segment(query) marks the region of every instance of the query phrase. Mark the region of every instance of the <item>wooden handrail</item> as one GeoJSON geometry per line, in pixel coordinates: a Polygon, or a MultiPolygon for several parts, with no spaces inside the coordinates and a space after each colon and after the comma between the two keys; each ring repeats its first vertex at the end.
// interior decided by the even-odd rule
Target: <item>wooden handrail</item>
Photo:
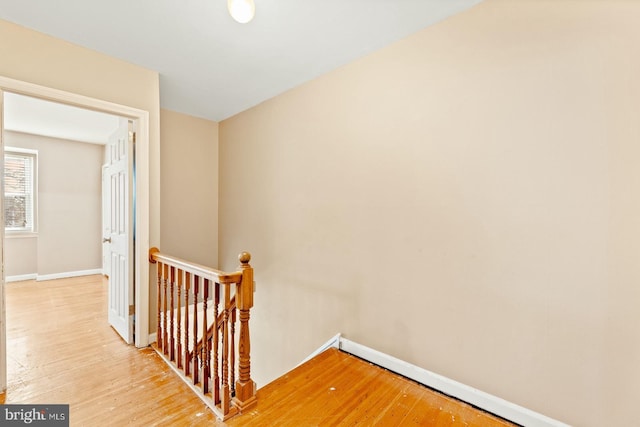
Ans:
{"type": "MultiPolygon", "coordinates": [[[[177,257],[171,256],[160,252],[157,248],[154,247],[149,250],[149,261],[153,264],[160,262],[167,265],[172,266],[178,269],[218,283],[229,283],[229,284],[242,282],[242,271],[228,273],[195,263],[190,262],[177,257]]],[[[239,255],[239,259],[244,253],[249,256],[247,263],[250,261],[250,254],[244,252],[239,255]]]]}
{"type": "Polygon", "coordinates": [[[167,363],[171,364],[187,382],[214,411],[223,420],[253,407],[256,402],[256,383],[251,379],[249,326],[250,310],[253,306],[253,269],[249,264],[251,257],[246,251],[239,255],[240,269],[235,272],[224,272],[162,253],[156,247],[149,250],[149,262],[157,265],[157,336],[155,348],[167,363]],[[235,337],[236,324],[239,320],[239,339],[235,337]],[[213,312],[212,317],[208,311],[209,307],[213,312]]]}

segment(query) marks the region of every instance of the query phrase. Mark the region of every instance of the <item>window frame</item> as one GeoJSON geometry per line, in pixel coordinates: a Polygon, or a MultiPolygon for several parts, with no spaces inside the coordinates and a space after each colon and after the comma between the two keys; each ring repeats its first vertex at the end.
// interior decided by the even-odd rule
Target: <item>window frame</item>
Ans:
{"type": "MultiPolygon", "coordinates": [[[[38,225],[38,150],[6,146],[5,145],[4,150],[5,169],[6,167],[6,156],[9,155],[18,157],[29,158],[31,162],[31,210],[31,227],[11,227],[13,228],[6,227],[6,214],[4,223],[5,238],[34,235],[37,235],[38,225]]],[[[3,188],[3,198],[6,198],[6,182],[3,188]]],[[[3,183],[6,177],[3,176],[3,183]]],[[[6,209],[6,203],[3,208],[6,209]]]]}

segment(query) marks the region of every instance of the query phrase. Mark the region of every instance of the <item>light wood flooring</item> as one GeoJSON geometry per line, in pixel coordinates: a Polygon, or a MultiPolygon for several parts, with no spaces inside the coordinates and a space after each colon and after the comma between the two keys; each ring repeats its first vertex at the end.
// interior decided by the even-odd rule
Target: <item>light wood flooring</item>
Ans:
{"type": "Polygon", "coordinates": [[[87,276],[78,278],[41,282],[27,281],[7,284],[8,388],[6,394],[0,394],[0,403],[70,403],[70,425],[75,426],[212,426],[348,426],[355,425],[404,426],[411,425],[434,426],[506,426],[510,424],[345,353],[332,349],[292,371],[258,391],[258,405],[250,411],[222,424],[151,348],[140,350],[125,344],[108,325],[106,311],[106,280],[100,276],[87,276]]]}
{"type": "Polygon", "coordinates": [[[363,426],[433,426],[504,427],[513,425],[461,402],[443,395],[403,377],[396,375],[349,354],[332,348],[257,391],[258,405],[255,410],[228,421],[231,426],[363,426]]]}
{"type": "Polygon", "coordinates": [[[70,404],[70,425],[85,426],[215,425],[217,418],[175,374],[151,348],[140,350],[125,344],[107,322],[107,282],[102,276],[86,276],[77,278],[41,282],[29,281],[6,284],[8,387],[3,403],[70,404]]]}

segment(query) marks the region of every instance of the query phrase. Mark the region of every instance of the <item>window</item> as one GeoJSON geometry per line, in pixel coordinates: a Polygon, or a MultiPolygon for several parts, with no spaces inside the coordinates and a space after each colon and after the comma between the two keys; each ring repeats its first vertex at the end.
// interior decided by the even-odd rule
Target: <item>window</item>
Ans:
{"type": "Polygon", "coordinates": [[[4,202],[5,230],[9,232],[36,232],[37,180],[37,151],[5,147],[4,156],[4,202]]]}

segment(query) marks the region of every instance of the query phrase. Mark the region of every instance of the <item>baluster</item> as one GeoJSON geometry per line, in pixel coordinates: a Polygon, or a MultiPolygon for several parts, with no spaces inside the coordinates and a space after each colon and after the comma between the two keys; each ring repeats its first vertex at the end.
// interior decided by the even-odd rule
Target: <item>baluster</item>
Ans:
{"type": "Polygon", "coordinates": [[[157,263],[157,321],[156,342],[157,348],[160,349],[162,348],[162,320],[161,316],[162,308],[162,298],[161,300],[162,292],[162,277],[163,263],[157,263]]]}
{"type": "Polygon", "coordinates": [[[199,383],[199,365],[198,342],[198,312],[197,308],[199,289],[199,285],[200,277],[194,274],[193,293],[193,308],[194,312],[193,325],[193,342],[192,359],[193,381],[194,385],[199,383]]]}
{"type": "Polygon", "coordinates": [[[191,273],[187,272],[186,271],[185,276],[185,335],[184,339],[185,347],[185,375],[190,375],[191,369],[191,364],[192,354],[189,350],[189,293],[191,286],[191,273]]]}
{"type": "Polygon", "coordinates": [[[175,272],[176,268],[172,266],[170,269],[170,325],[169,329],[170,333],[170,344],[169,357],[170,361],[175,361],[175,302],[174,298],[175,290],[175,272]]]}
{"type": "Polygon", "coordinates": [[[178,293],[177,298],[178,302],[177,311],[177,364],[178,369],[182,369],[182,336],[181,332],[182,316],[182,296],[183,278],[184,270],[178,270],[178,277],[177,283],[178,287],[177,291],[178,293]]]}
{"type": "Polygon", "coordinates": [[[224,414],[229,413],[230,403],[230,394],[228,381],[229,379],[229,362],[228,358],[229,352],[228,328],[230,299],[230,285],[227,283],[224,284],[224,305],[222,331],[222,377],[221,400],[221,406],[224,414]]]}
{"type": "Polygon", "coordinates": [[[235,372],[236,368],[235,359],[235,353],[236,349],[235,344],[235,332],[236,314],[236,310],[234,306],[231,311],[230,326],[230,337],[231,341],[230,348],[231,353],[230,356],[230,378],[231,396],[235,396],[235,372]]]}
{"type": "Polygon", "coordinates": [[[237,407],[242,411],[253,405],[256,401],[256,389],[255,382],[251,379],[250,360],[250,341],[249,328],[250,310],[253,306],[253,270],[249,263],[251,257],[249,253],[243,252],[239,257],[241,264],[242,277],[241,281],[240,288],[236,293],[236,303],[239,313],[240,327],[239,346],[239,365],[238,365],[239,377],[236,386],[236,396],[234,402],[237,407]]]}
{"type": "Polygon", "coordinates": [[[163,313],[164,311],[163,319],[164,317],[163,326],[163,352],[165,355],[168,354],[168,339],[167,332],[168,327],[167,322],[167,315],[168,311],[167,306],[167,288],[168,272],[169,266],[165,264],[163,267],[163,313]]]}
{"type": "Polygon", "coordinates": [[[203,281],[203,320],[202,343],[203,354],[202,363],[202,389],[205,394],[209,392],[210,375],[209,368],[209,358],[210,356],[208,340],[208,321],[207,317],[209,289],[210,280],[205,278],[203,281]]]}
{"type": "Polygon", "coordinates": [[[213,384],[214,401],[217,405],[220,401],[220,389],[219,366],[218,360],[219,356],[219,326],[218,319],[219,315],[220,293],[220,284],[216,282],[214,289],[214,318],[212,342],[213,344],[213,375],[214,373],[213,384]]]}

